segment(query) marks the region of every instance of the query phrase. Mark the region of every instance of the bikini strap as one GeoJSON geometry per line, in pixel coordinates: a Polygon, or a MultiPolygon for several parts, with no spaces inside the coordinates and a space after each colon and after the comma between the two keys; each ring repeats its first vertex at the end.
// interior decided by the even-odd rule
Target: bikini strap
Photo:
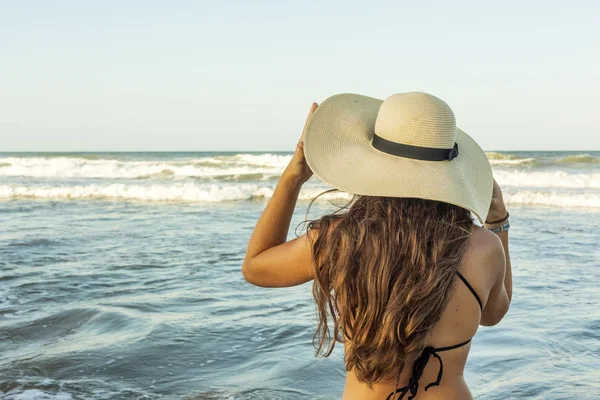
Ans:
{"type": "Polygon", "coordinates": [[[475,290],[463,275],[458,271],[456,271],[457,276],[458,276],[471,292],[476,299],[479,304],[481,311],[483,308],[482,301],[475,290]]]}
{"type": "Polygon", "coordinates": [[[436,353],[437,352],[441,352],[451,350],[458,348],[459,348],[468,344],[471,342],[471,339],[469,339],[457,345],[456,345],[439,348],[435,348],[436,353]]]}

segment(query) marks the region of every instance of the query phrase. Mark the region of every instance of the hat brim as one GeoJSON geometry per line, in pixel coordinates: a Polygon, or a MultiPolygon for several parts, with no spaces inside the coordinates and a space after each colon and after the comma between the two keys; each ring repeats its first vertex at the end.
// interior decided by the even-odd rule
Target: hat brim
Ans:
{"type": "Polygon", "coordinates": [[[307,124],[304,142],[304,149],[306,160],[314,174],[326,183],[342,191],[359,195],[428,199],[453,204],[469,210],[484,224],[492,198],[493,178],[491,166],[483,150],[471,137],[457,128],[457,139],[459,155],[451,161],[424,161],[390,155],[374,148],[371,143],[377,116],[382,100],[355,94],[339,94],[326,99],[316,110],[307,124]]]}

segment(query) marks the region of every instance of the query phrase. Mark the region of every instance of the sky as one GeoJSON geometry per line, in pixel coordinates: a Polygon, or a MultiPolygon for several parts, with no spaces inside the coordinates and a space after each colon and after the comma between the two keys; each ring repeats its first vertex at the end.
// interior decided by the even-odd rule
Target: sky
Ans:
{"type": "Polygon", "coordinates": [[[225,1],[137,1],[133,0],[67,1],[0,0],[0,151],[195,151],[226,150],[239,151],[294,150],[310,105],[338,93],[358,93],[383,99],[396,92],[425,91],[444,99],[454,111],[458,126],[476,139],[485,150],[600,150],[600,2],[542,0],[493,2],[469,1],[225,1]]]}

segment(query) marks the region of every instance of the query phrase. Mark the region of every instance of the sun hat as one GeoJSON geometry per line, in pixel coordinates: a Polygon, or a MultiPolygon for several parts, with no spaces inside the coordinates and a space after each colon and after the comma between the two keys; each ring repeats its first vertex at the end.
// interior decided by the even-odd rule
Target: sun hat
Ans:
{"type": "Polygon", "coordinates": [[[321,103],[307,123],[304,140],[305,159],[315,175],[328,184],[342,191],[360,195],[427,199],[453,204],[471,211],[481,223],[485,221],[492,197],[493,177],[490,164],[483,150],[473,139],[456,126],[454,113],[444,101],[430,94],[419,92],[393,94],[384,101],[357,94],[340,94],[330,97],[321,103]]]}

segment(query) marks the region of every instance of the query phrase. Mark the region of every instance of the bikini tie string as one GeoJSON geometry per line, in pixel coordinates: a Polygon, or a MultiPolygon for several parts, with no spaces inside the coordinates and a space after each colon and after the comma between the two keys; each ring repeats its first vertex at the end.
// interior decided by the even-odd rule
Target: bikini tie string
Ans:
{"type": "Polygon", "coordinates": [[[396,394],[400,393],[398,400],[402,400],[406,394],[411,393],[407,400],[411,400],[415,398],[418,392],[419,386],[419,381],[431,356],[435,357],[438,361],[440,367],[436,381],[429,384],[425,387],[425,392],[431,387],[440,385],[443,373],[443,363],[435,348],[430,346],[424,348],[422,352],[413,364],[413,372],[408,384],[401,388],[397,389],[388,396],[385,400],[392,400],[396,394]]]}

